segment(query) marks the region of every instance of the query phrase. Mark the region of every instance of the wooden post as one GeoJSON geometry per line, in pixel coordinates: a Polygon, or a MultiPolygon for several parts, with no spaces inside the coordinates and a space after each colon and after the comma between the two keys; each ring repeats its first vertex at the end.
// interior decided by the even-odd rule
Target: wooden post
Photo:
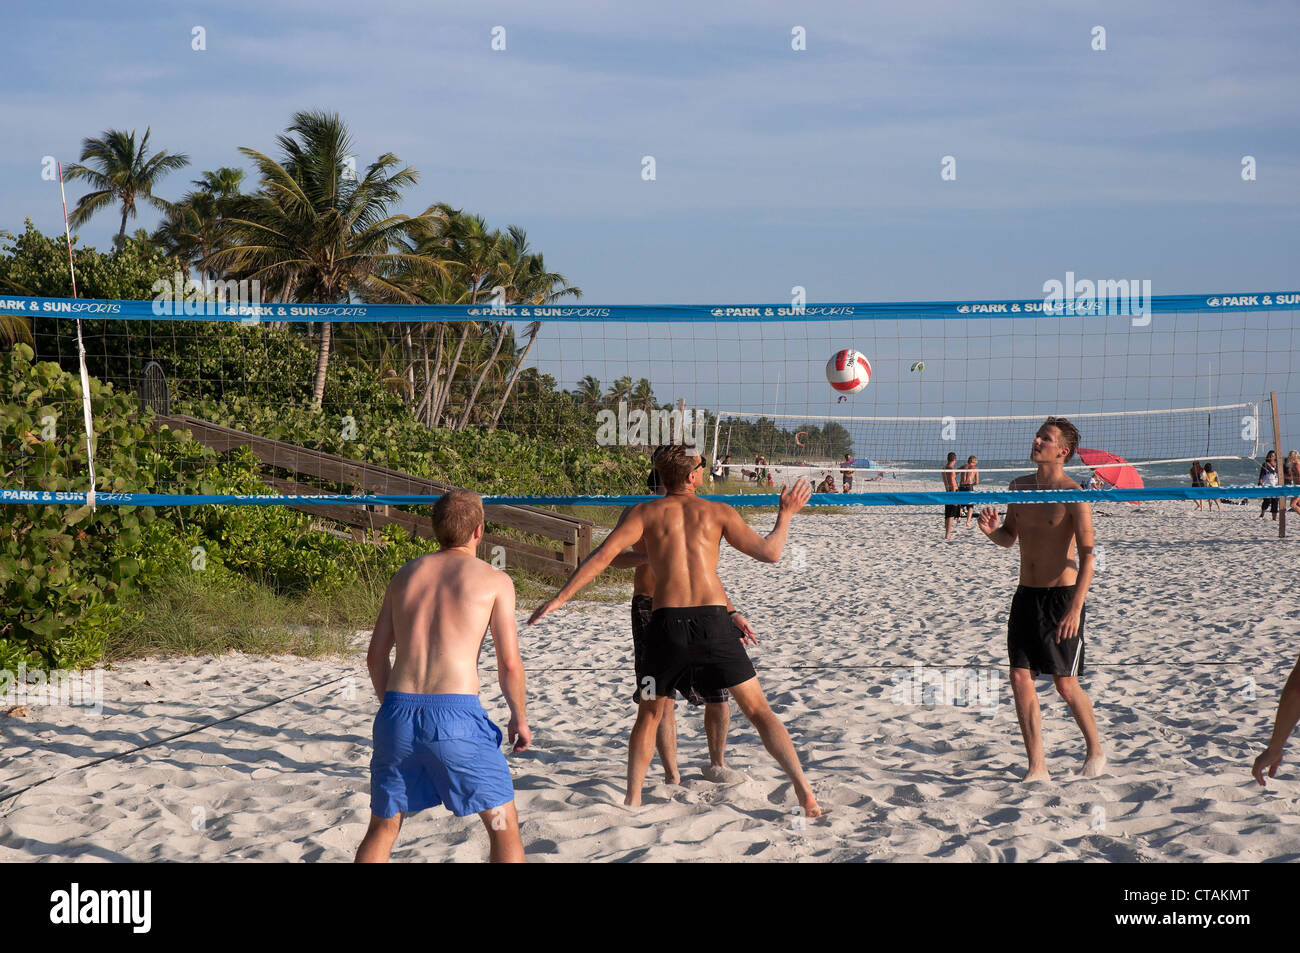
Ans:
{"type": "MultiPolygon", "coordinates": [[[[1271,391],[1270,396],[1272,414],[1275,455],[1277,460],[1279,488],[1284,487],[1285,476],[1284,453],[1280,430],[1280,422],[1276,391],[1271,391]]],[[[1278,518],[1278,538],[1285,538],[1286,513],[1287,509],[1287,498],[1284,494],[1279,501],[1280,512],[1278,518]]]]}

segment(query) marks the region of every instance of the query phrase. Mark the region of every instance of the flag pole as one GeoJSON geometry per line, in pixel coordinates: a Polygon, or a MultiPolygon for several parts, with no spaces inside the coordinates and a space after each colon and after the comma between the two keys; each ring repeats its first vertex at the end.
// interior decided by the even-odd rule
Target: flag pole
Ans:
{"type": "MultiPolygon", "coordinates": [[[[84,425],[86,438],[89,480],[89,487],[86,497],[87,504],[94,513],[96,506],[95,497],[94,434],[91,407],[89,381],[81,320],[79,315],[76,319],[76,327],[84,425]]],[[[67,208],[61,161],[58,165],[59,180],[65,228],[65,239],[67,247],[73,300],[78,298],[67,208]]]]}

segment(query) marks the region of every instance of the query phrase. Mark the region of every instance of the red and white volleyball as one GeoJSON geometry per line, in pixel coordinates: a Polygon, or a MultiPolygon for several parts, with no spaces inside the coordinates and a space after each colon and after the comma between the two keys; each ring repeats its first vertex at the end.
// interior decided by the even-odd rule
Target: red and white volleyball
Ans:
{"type": "Polygon", "coordinates": [[[842,394],[855,394],[866,388],[870,380],[871,368],[867,358],[861,353],[852,349],[845,349],[837,352],[831,357],[826,366],[826,377],[832,388],[842,394]]]}

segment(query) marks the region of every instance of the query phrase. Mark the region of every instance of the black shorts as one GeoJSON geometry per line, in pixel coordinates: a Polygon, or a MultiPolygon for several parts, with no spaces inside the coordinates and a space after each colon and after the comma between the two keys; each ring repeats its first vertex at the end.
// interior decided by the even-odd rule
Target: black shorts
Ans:
{"type": "MultiPolygon", "coordinates": [[[[635,668],[637,675],[637,685],[633,693],[633,702],[638,704],[642,701],[641,678],[644,656],[653,609],[653,598],[648,595],[634,595],[631,605],[635,668]]],[[[678,690],[686,701],[694,706],[709,703],[727,703],[731,695],[725,687],[714,691],[702,692],[689,684],[678,685],[678,690]]],[[[739,640],[739,632],[732,623],[733,637],[739,640]]]]}
{"type": "Polygon", "coordinates": [[[724,605],[707,606],[662,608],[653,610],[636,662],[637,701],[646,701],[679,691],[690,701],[694,695],[703,701],[724,701],[728,696],[724,690],[754,678],[756,673],[739,639],[739,633],[724,605]]]}
{"type": "Polygon", "coordinates": [[[960,518],[962,511],[962,506],[958,505],[951,505],[945,504],[944,509],[944,514],[945,518],[960,518]]]}
{"type": "Polygon", "coordinates": [[[1081,612],[1078,632],[1075,637],[1056,643],[1055,635],[1060,622],[1067,613],[1075,592],[1075,586],[1051,587],[1030,587],[1021,585],[1014,595],[1008,621],[1008,651],[1011,668],[1028,668],[1034,677],[1044,674],[1067,677],[1084,675],[1084,625],[1086,618],[1086,605],[1081,612]]]}

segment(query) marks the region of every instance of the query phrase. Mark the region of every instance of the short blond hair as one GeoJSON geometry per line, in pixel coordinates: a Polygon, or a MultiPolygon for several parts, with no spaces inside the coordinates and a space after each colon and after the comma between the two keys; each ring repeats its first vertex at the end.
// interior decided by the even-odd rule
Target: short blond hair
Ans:
{"type": "Polygon", "coordinates": [[[696,455],[689,452],[685,446],[675,444],[662,447],[654,456],[654,465],[666,490],[675,490],[685,485],[690,475],[699,465],[691,461],[696,455]]]}
{"type": "Polygon", "coordinates": [[[440,548],[445,549],[463,545],[471,539],[476,528],[484,523],[484,512],[480,495],[472,491],[461,489],[454,489],[443,494],[434,504],[432,515],[434,533],[440,548]]]}

